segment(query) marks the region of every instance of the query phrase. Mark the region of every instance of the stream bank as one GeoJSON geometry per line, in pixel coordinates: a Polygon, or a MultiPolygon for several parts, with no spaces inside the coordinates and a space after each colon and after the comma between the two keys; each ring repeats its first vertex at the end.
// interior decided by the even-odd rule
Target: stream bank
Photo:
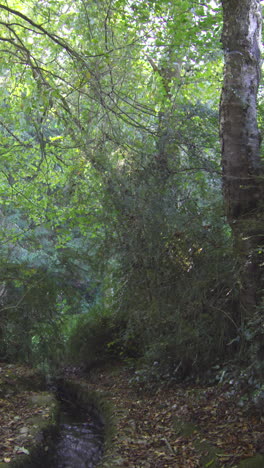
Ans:
{"type": "Polygon", "coordinates": [[[97,400],[95,395],[90,396],[86,393],[81,397],[80,386],[74,391],[70,384],[60,382],[60,402],[54,392],[43,392],[44,380],[38,373],[23,366],[2,364],[1,371],[0,426],[0,468],[58,468],[68,467],[89,468],[94,468],[102,457],[103,443],[103,423],[102,418],[96,406],[97,400]],[[70,394],[65,387],[70,388],[70,394]],[[31,387],[37,391],[32,392],[31,387]]]}
{"type": "Polygon", "coordinates": [[[43,444],[47,437],[52,433],[56,426],[58,411],[58,403],[54,394],[44,391],[44,379],[38,372],[25,366],[2,363],[0,365],[0,468],[11,467],[17,468],[27,465],[28,461],[38,453],[38,447],[43,444]]]}
{"type": "Polygon", "coordinates": [[[49,449],[39,454],[38,461],[33,467],[44,468],[76,468],[95,468],[102,457],[103,445],[103,425],[100,419],[91,414],[84,408],[71,401],[62,401],[60,405],[57,430],[52,439],[47,440],[49,449]]]}
{"type": "MultiPolygon", "coordinates": [[[[264,445],[264,421],[260,414],[249,413],[238,405],[239,395],[234,393],[232,385],[218,385],[214,387],[180,385],[156,387],[146,390],[138,384],[133,384],[133,372],[121,365],[94,370],[82,378],[73,377],[70,385],[81,386],[84,391],[101,395],[105,406],[107,403],[109,427],[105,453],[99,468],[115,468],[119,466],[123,468],[225,468],[264,468],[264,458],[261,452],[264,445]]],[[[106,433],[108,424],[106,419],[106,433]]]]}
{"type": "MultiPolygon", "coordinates": [[[[133,372],[119,365],[114,367],[98,369],[84,376],[70,375],[59,383],[70,401],[78,401],[83,410],[93,411],[95,416],[101,418],[105,428],[104,455],[97,468],[114,468],[119,466],[123,468],[209,468],[263,468],[264,464],[263,450],[264,446],[264,422],[261,414],[249,413],[238,406],[239,395],[235,394],[232,387],[220,385],[214,387],[178,385],[171,387],[154,387],[147,391],[138,384],[133,384],[133,372]]],[[[25,430],[28,426],[33,411],[38,412],[42,420],[48,423],[52,422],[48,415],[47,406],[42,406],[37,398],[38,392],[20,391],[10,375],[15,371],[9,368],[6,379],[11,379],[12,393],[2,384],[0,416],[6,430],[14,429],[13,433],[9,432],[5,440],[6,446],[2,446],[2,455],[14,454],[8,444],[18,447],[16,437],[25,436],[25,430]],[[31,395],[35,401],[35,410],[26,405],[21,407],[22,397],[27,399],[31,395]],[[5,408],[7,414],[6,420],[1,413],[5,408]],[[18,408],[22,408],[21,415],[18,408]]],[[[0,467],[20,467],[11,460],[3,463],[0,467]]],[[[41,443],[45,440],[44,449],[49,446],[48,436],[55,433],[48,431],[41,443]]],[[[26,455],[17,454],[20,460],[26,455]]],[[[19,445],[27,450],[27,444],[19,445]]],[[[3,384],[6,376],[1,375],[3,384]]],[[[34,468],[39,465],[33,463],[34,468]]]]}

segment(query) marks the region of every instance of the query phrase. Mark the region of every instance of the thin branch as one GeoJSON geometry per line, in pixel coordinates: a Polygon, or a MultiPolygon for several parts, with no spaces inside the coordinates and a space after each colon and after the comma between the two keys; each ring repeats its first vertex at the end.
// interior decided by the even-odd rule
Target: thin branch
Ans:
{"type": "Polygon", "coordinates": [[[25,143],[16,136],[7,126],[1,119],[0,121],[0,125],[15,139],[19,144],[20,145],[26,148],[33,148],[33,145],[28,143],[27,144],[25,143]]]}
{"type": "Polygon", "coordinates": [[[4,10],[14,15],[19,17],[44,34],[48,37],[54,42],[59,45],[66,50],[69,54],[75,56],[76,58],[76,54],[77,55],[79,59],[79,55],[61,38],[55,34],[51,34],[49,31],[39,24],[38,24],[30,18],[22,13],[7,6],[2,4],[0,4],[0,9],[4,10]]]}
{"type": "Polygon", "coordinates": [[[7,306],[0,309],[0,313],[4,311],[18,308],[19,306],[20,305],[31,290],[34,287],[38,284],[43,280],[44,276],[39,279],[39,280],[35,282],[31,285],[29,287],[25,293],[25,294],[21,296],[21,297],[17,303],[17,304],[11,306],[7,306]]]}

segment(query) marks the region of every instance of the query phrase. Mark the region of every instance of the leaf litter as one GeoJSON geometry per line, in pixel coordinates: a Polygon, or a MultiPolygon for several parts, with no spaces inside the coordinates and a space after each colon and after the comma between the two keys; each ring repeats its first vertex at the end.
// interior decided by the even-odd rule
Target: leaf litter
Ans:
{"type": "MultiPolygon", "coordinates": [[[[264,451],[264,423],[262,415],[256,412],[250,412],[238,406],[239,395],[234,393],[227,385],[217,385],[213,387],[178,385],[167,387],[154,388],[150,391],[131,384],[131,371],[124,367],[120,366],[113,369],[96,370],[85,377],[72,374],[65,377],[79,381],[89,389],[102,392],[106,395],[106,399],[112,402],[113,410],[116,416],[116,430],[112,440],[111,453],[105,460],[102,467],[157,468],[183,468],[236,467],[240,460],[253,456],[264,451]]],[[[46,405],[32,405],[33,391],[21,390],[16,386],[17,378],[26,377],[33,371],[21,366],[0,364],[0,461],[10,462],[20,454],[28,454],[32,438],[29,428],[32,416],[39,415],[44,418],[49,417],[46,405]]]]}

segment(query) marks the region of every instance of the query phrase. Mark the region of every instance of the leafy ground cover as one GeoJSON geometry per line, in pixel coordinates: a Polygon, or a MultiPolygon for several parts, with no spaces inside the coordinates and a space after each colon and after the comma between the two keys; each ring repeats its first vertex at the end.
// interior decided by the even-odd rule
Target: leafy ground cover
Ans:
{"type": "MultiPolygon", "coordinates": [[[[264,421],[260,413],[249,412],[239,407],[240,395],[233,391],[232,385],[221,385],[213,387],[191,387],[179,385],[172,388],[159,388],[150,392],[130,384],[131,375],[126,369],[118,368],[117,370],[97,372],[90,376],[87,385],[95,390],[105,391],[116,409],[117,421],[117,429],[114,439],[113,449],[103,465],[105,468],[109,466],[156,468],[172,467],[176,468],[217,467],[236,467],[242,459],[256,455],[264,449],[264,421]]],[[[263,460],[259,466],[264,466],[263,460]]]]}
{"type": "MultiPolygon", "coordinates": [[[[79,381],[90,390],[102,393],[111,402],[116,419],[116,428],[111,447],[103,461],[102,467],[157,468],[235,467],[240,466],[240,461],[256,455],[264,450],[264,420],[260,412],[249,411],[238,406],[241,396],[230,383],[213,387],[178,385],[171,387],[164,386],[147,390],[138,385],[131,383],[131,371],[121,366],[112,368],[94,370],[87,376],[81,376],[68,373],[66,377],[79,381]]],[[[33,371],[25,367],[1,364],[0,375],[1,386],[0,399],[0,462],[9,463],[20,454],[27,454],[32,443],[32,433],[31,429],[34,425],[34,416],[46,421],[50,416],[50,404],[37,393],[24,388],[21,382],[34,382],[33,371]]],[[[259,464],[251,466],[264,466],[261,458],[259,464]]]]}
{"type": "Polygon", "coordinates": [[[39,384],[39,377],[32,369],[22,366],[0,363],[0,466],[2,462],[8,464],[21,456],[30,454],[31,449],[36,443],[36,438],[40,430],[50,423],[55,404],[53,396],[45,392],[35,391],[39,384]]]}

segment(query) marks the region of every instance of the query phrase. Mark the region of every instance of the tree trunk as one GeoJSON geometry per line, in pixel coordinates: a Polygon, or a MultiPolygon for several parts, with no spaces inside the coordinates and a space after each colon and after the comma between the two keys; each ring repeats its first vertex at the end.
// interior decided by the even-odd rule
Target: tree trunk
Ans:
{"type": "Polygon", "coordinates": [[[222,147],[223,186],[227,219],[233,231],[235,247],[241,260],[241,300],[244,307],[249,313],[256,304],[262,285],[261,275],[263,276],[262,269],[263,257],[261,253],[263,248],[264,228],[263,204],[262,200],[263,188],[263,180],[260,156],[260,138],[257,122],[257,95],[260,78],[260,71],[261,9],[259,0],[222,0],[223,14],[223,29],[222,40],[225,58],[224,78],[220,108],[220,132],[222,147]]]}

